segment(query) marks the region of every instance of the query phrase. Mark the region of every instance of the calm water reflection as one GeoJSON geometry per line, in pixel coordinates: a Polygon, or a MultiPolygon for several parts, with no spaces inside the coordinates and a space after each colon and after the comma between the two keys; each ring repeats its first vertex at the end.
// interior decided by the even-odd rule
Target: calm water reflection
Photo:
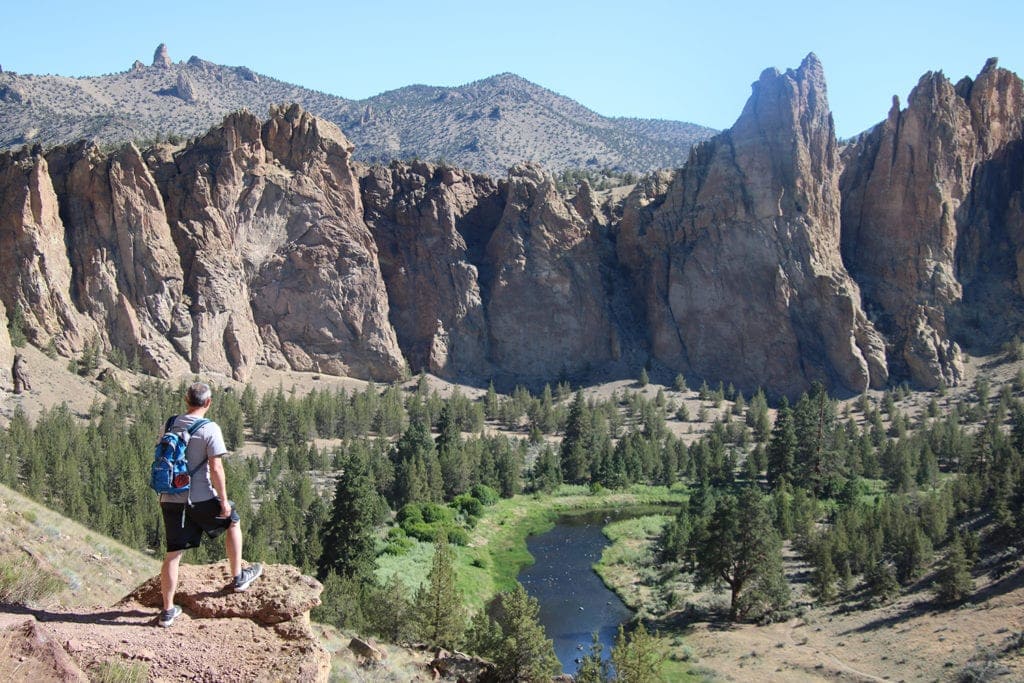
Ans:
{"type": "Polygon", "coordinates": [[[592,568],[609,542],[601,530],[610,521],[646,514],[635,510],[602,511],[562,516],[551,531],[527,538],[528,550],[536,560],[535,564],[521,571],[518,578],[529,594],[537,598],[540,604],[540,620],[554,643],[555,652],[566,673],[576,673],[576,660],[586,654],[592,641],[592,633],[597,632],[604,647],[603,656],[607,658],[616,636],[618,625],[631,618],[631,612],[614,593],[605,586],[592,568]]]}

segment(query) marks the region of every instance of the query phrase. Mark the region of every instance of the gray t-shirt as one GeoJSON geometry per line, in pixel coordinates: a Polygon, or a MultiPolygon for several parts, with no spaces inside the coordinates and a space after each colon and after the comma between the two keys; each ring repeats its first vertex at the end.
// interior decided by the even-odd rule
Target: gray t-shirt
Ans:
{"type": "MultiPolygon", "coordinates": [[[[187,446],[186,455],[190,472],[198,466],[206,457],[207,461],[192,474],[190,492],[175,494],[161,494],[160,501],[182,503],[190,501],[194,503],[205,501],[216,497],[216,493],[211,484],[209,477],[209,458],[222,457],[228,453],[221,429],[215,422],[210,421],[198,429],[191,437],[187,446]]],[[[172,426],[172,431],[185,431],[200,418],[185,414],[177,417],[172,426]]]]}

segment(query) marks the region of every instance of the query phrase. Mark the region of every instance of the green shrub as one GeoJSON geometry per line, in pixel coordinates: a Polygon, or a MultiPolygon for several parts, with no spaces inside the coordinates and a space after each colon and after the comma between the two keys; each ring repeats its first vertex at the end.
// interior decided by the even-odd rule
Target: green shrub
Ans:
{"type": "Polygon", "coordinates": [[[500,497],[496,490],[484,484],[477,484],[472,487],[471,492],[472,496],[481,502],[485,506],[490,506],[495,504],[499,501],[500,497]]]}
{"type": "Polygon", "coordinates": [[[425,522],[433,524],[440,523],[451,523],[454,519],[454,512],[451,508],[435,503],[422,503],[422,517],[425,522]]]}
{"type": "Polygon", "coordinates": [[[451,527],[447,529],[448,540],[452,545],[467,546],[469,542],[469,535],[467,531],[460,527],[451,527]]]}
{"type": "Polygon", "coordinates": [[[464,494],[455,497],[451,504],[454,508],[458,510],[468,517],[475,518],[482,516],[483,512],[483,503],[478,499],[469,494],[464,494]]]}

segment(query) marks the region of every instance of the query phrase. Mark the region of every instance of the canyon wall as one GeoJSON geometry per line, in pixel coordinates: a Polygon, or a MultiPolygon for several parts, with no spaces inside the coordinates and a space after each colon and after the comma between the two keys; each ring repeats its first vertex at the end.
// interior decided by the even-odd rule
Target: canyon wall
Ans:
{"type": "MultiPolygon", "coordinates": [[[[30,343],[72,357],[91,344],[133,358],[151,374],[215,373],[245,381],[256,364],[389,381],[421,369],[458,382],[538,385],[564,378],[585,382],[635,376],[643,364],[652,370],[793,396],[817,383],[850,394],[904,379],[927,388],[962,380],[962,348],[984,351],[1016,335],[1024,319],[1024,140],[1024,91],[1020,78],[989,61],[978,77],[951,84],[942,74],[926,73],[902,110],[896,100],[886,121],[841,147],[835,136],[822,65],[812,53],[796,70],[763,72],[735,126],[692,150],[685,167],[645,176],[628,193],[598,192],[585,183],[570,197],[540,167],[519,163],[500,179],[421,161],[368,167],[352,161],[353,146],[337,127],[294,106],[274,108],[266,121],[241,111],[187,145],[104,151],[89,143],[0,154],[0,299],[7,320],[17,316],[30,343]]],[[[0,358],[11,356],[4,337],[0,358]]]]}

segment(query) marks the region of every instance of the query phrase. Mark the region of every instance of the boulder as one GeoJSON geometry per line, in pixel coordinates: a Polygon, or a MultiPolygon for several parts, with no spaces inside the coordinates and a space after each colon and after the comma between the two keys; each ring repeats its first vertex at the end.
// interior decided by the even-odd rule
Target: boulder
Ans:
{"type": "Polygon", "coordinates": [[[11,616],[0,620],[0,670],[16,675],[17,680],[30,681],[60,681],[70,683],[87,683],[89,678],[68,653],[53,637],[42,628],[35,618],[11,616]]]}
{"type": "MultiPolygon", "coordinates": [[[[308,624],[308,612],[319,604],[323,586],[313,578],[302,574],[297,568],[287,565],[265,565],[263,575],[244,592],[236,593],[226,563],[211,565],[181,565],[175,601],[194,618],[246,618],[269,626],[295,620],[308,624]]],[[[154,577],[134,590],[121,603],[136,602],[148,607],[158,608],[162,606],[159,577],[154,577]]]]}
{"type": "Polygon", "coordinates": [[[387,658],[387,653],[379,648],[371,641],[353,636],[348,645],[349,649],[357,656],[369,662],[378,662],[387,658]]]}

